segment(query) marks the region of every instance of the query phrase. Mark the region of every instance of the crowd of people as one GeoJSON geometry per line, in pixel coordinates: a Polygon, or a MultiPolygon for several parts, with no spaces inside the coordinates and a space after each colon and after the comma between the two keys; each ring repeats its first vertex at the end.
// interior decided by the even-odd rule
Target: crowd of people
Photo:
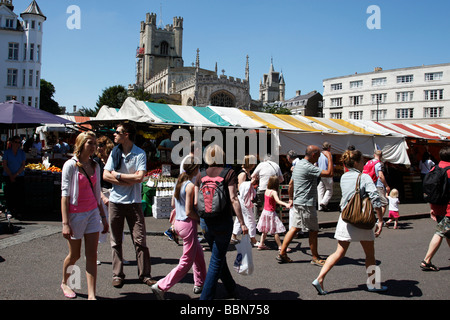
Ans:
{"type": "MultiPolygon", "coordinates": [[[[97,260],[98,244],[105,243],[109,233],[112,253],[112,286],[122,288],[125,279],[123,254],[124,222],[128,224],[136,254],[139,280],[149,286],[158,299],[164,299],[164,294],[178,283],[193,267],[194,279],[193,293],[200,295],[200,300],[211,300],[215,298],[217,284],[220,278],[230,297],[237,296],[236,284],[228,267],[226,257],[229,244],[239,242],[238,235],[247,233],[257,251],[270,249],[265,243],[268,234],[273,235],[278,249],[274,257],[280,264],[291,263],[289,244],[300,231],[308,234],[311,263],[322,268],[312,284],[319,294],[326,295],[324,283],[326,275],[345,255],[351,242],[360,242],[365,254],[366,268],[376,265],[374,241],[381,233],[384,226],[394,222],[394,229],[398,228],[399,209],[398,190],[390,188],[384,174],[381,150],[375,150],[371,165],[374,169],[374,177],[365,171],[365,162],[361,152],[351,146],[340,156],[345,171],[340,180],[342,196],[339,209],[344,209],[355,192],[355,184],[360,181],[360,193],[370,197],[377,219],[374,229],[360,229],[339,218],[335,234],[337,250],[325,259],[319,254],[318,234],[319,230],[318,211],[328,211],[333,192],[334,163],[330,144],[326,142],[320,147],[313,145],[308,146],[301,160],[293,150],[287,154],[292,178],[286,182],[279,165],[268,156],[258,164],[255,155],[245,156],[241,169],[236,171],[225,165],[225,153],[219,145],[211,145],[203,152],[203,161],[194,157],[199,146],[193,142],[190,154],[183,159],[172,200],[173,211],[171,231],[183,240],[183,253],[177,266],[161,280],[155,281],[151,275],[150,251],[146,241],[146,228],[142,205],[141,185],[147,172],[147,154],[135,144],[136,128],[128,123],[121,123],[114,132],[114,141],[105,136],[98,137],[92,132],[80,133],[76,139],[73,156],[63,167],[61,188],[62,234],[68,243],[69,252],[63,263],[63,273],[61,287],[64,296],[70,299],[78,296],[67,283],[71,268],[80,257],[83,239],[85,248],[88,299],[96,299],[97,260]],[[198,210],[200,202],[207,201],[199,196],[204,187],[205,176],[224,185],[225,203],[214,217],[206,216],[207,209],[198,210]],[[198,226],[212,251],[209,266],[205,264],[204,253],[198,238],[198,226]],[[289,225],[287,229],[277,213],[278,205],[289,209],[289,225]],[[289,183],[289,201],[283,201],[279,195],[280,183],[289,183]],[[385,212],[389,212],[389,221],[383,222],[385,212]]],[[[419,266],[424,270],[439,271],[430,261],[445,238],[449,246],[450,206],[446,205],[431,205],[431,213],[437,224],[436,232],[431,241],[425,257],[419,266]]],[[[20,149],[20,138],[16,137],[3,157],[4,176],[10,188],[20,187],[24,169],[25,158],[20,149]]],[[[439,168],[450,168],[450,148],[443,148],[440,153],[439,168]]],[[[368,283],[367,290],[371,292],[386,291],[387,287],[368,283]]],[[[208,205],[213,208],[221,200],[219,196],[208,205]]],[[[8,198],[8,203],[21,203],[8,198]]],[[[424,159],[424,167],[431,164],[424,159]]]]}

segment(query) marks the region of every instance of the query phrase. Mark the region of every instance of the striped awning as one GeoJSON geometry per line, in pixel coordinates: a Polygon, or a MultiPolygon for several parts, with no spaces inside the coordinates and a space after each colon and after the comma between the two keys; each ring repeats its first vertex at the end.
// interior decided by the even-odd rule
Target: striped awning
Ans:
{"type": "Polygon", "coordinates": [[[390,123],[382,122],[377,124],[387,129],[388,130],[392,130],[403,135],[407,137],[416,138],[428,139],[435,140],[448,140],[450,137],[450,126],[443,124],[410,124],[390,123]]]}

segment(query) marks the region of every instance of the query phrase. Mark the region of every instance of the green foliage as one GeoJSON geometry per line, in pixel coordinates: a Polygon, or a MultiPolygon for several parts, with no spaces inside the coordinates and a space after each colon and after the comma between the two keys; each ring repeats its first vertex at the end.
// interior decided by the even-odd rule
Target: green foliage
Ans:
{"type": "Polygon", "coordinates": [[[62,111],[58,103],[53,98],[54,95],[56,90],[53,84],[41,78],[40,83],[40,109],[57,115],[62,114],[62,111]]]}

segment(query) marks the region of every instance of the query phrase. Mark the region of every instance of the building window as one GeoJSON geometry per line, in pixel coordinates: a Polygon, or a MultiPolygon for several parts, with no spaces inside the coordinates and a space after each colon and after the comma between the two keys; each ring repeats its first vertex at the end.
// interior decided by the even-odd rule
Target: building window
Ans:
{"type": "Polygon", "coordinates": [[[25,87],[26,85],[26,69],[24,69],[23,72],[23,78],[22,87],[25,87]]]}
{"type": "Polygon", "coordinates": [[[29,70],[29,87],[32,87],[33,85],[33,72],[34,74],[33,70],[29,70]]]}
{"type": "Polygon", "coordinates": [[[339,83],[335,84],[331,84],[331,91],[335,91],[342,90],[342,83],[339,83]]]}
{"type": "Polygon", "coordinates": [[[163,41],[161,44],[160,49],[160,54],[163,55],[168,55],[169,53],[169,44],[167,42],[163,41]]]}
{"type": "Polygon", "coordinates": [[[8,55],[8,59],[17,61],[18,60],[19,50],[19,44],[17,43],[9,43],[8,55]]]}
{"type": "Polygon", "coordinates": [[[385,93],[381,93],[383,94],[372,94],[372,103],[375,104],[380,103],[384,103],[386,102],[387,94],[385,93]]]}
{"type": "Polygon", "coordinates": [[[39,109],[39,98],[37,97],[35,97],[35,108],[38,109],[39,109]]]}
{"type": "Polygon", "coordinates": [[[358,105],[362,104],[363,98],[362,94],[361,96],[350,96],[350,105],[358,105]]]}
{"type": "Polygon", "coordinates": [[[382,120],[386,119],[387,111],[388,110],[384,109],[382,110],[372,110],[371,113],[371,120],[375,121],[382,120]],[[378,112],[378,117],[377,115],[378,112]]]}
{"type": "Polygon", "coordinates": [[[396,109],[396,118],[398,119],[402,119],[413,118],[414,116],[413,108],[404,108],[400,109],[396,109]]]}
{"type": "Polygon", "coordinates": [[[397,102],[406,102],[413,101],[413,94],[414,92],[410,91],[412,92],[397,92],[397,102]]]}
{"type": "Polygon", "coordinates": [[[40,86],[39,75],[40,75],[39,71],[36,71],[36,88],[39,88],[40,86]]]}
{"type": "Polygon", "coordinates": [[[331,106],[333,107],[337,107],[342,106],[342,98],[331,98],[331,106]]]}
{"type": "Polygon", "coordinates": [[[442,100],[443,98],[443,89],[438,89],[440,90],[425,90],[425,100],[442,100]]]}
{"type": "Polygon", "coordinates": [[[385,77],[383,78],[378,78],[372,79],[372,86],[379,86],[386,85],[387,81],[387,78],[385,77]]]}
{"type": "Polygon", "coordinates": [[[6,19],[5,28],[9,29],[13,29],[14,27],[14,19],[6,19]]]}
{"type": "Polygon", "coordinates": [[[32,106],[32,97],[28,97],[28,106],[32,106]]]}
{"type": "Polygon", "coordinates": [[[41,60],[40,53],[41,49],[40,45],[37,45],[36,57],[36,61],[38,62],[42,62],[39,60],[41,60]]]}
{"type": "Polygon", "coordinates": [[[404,75],[402,76],[397,76],[397,83],[412,83],[414,78],[414,76],[412,75],[404,75]]]}
{"type": "Polygon", "coordinates": [[[437,72],[433,73],[426,73],[425,76],[425,81],[431,81],[442,80],[443,74],[443,72],[437,72]]]}
{"type": "Polygon", "coordinates": [[[233,96],[229,93],[224,91],[221,91],[212,95],[211,96],[211,105],[214,106],[232,107],[233,109],[235,106],[235,100],[233,96]]]}
{"type": "Polygon", "coordinates": [[[33,61],[34,59],[34,44],[31,44],[30,47],[30,59],[28,60],[33,61]]]}
{"type": "Polygon", "coordinates": [[[8,69],[7,72],[7,86],[13,87],[17,87],[17,82],[18,70],[16,69],[8,69]]]}
{"type": "Polygon", "coordinates": [[[363,111],[352,111],[350,112],[349,113],[349,119],[358,120],[362,120],[363,115],[363,111]]]}
{"type": "Polygon", "coordinates": [[[334,113],[330,113],[330,118],[333,119],[342,119],[342,112],[338,112],[334,113]]]}
{"type": "Polygon", "coordinates": [[[31,22],[31,29],[35,29],[36,25],[36,23],[33,19],[31,22]]]}
{"type": "Polygon", "coordinates": [[[424,117],[427,118],[439,118],[443,116],[443,107],[427,107],[425,108],[424,109],[424,117]]]}
{"type": "Polygon", "coordinates": [[[25,42],[24,47],[24,53],[23,60],[26,61],[27,59],[27,45],[25,42]]]}
{"type": "Polygon", "coordinates": [[[359,88],[363,87],[363,80],[358,80],[360,81],[354,81],[350,82],[350,88],[359,88]]]}

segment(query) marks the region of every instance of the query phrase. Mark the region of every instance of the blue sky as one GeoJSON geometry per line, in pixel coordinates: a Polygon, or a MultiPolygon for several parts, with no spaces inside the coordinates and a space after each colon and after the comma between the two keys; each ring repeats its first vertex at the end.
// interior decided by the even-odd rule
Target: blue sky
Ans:
{"type": "MultiPolygon", "coordinates": [[[[44,31],[42,77],[53,83],[56,89],[55,100],[71,112],[73,106],[92,108],[104,88],[120,84],[126,86],[135,82],[135,54],[139,41],[140,22],[144,20],[146,12],[155,12],[165,25],[173,23],[173,17],[180,16],[184,18],[183,57],[186,67],[195,62],[196,50],[200,48],[200,63],[202,68],[213,70],[217,61],[219,70],[224,69],[226,75],[245,79],[245,56],[249,54],[251,93],[253,99],[259,99],[259,83],[264,73],[269,72],[271,57],[276,71],[283,71],[286,84],[286,99],[295,96],[296,89],[306,93],[315,90],[323,92],[323,80],[327,78],[371,71],[376,67],[388,69],[445,63],[450,63],[450,18],[450,0],[415,1],[407,0],[192,0],[135,0],[131,1],[105,0],[36,0],[47,18],[44,31]],[[66,12],[69,5],[78,5],[81,11],[81,30],[69,30],[65,22],[72,16],[66,12]],[[366,12],[369,5],[378,5],[381,13],[381,30],[370,30],[365,22],[373,15],[366,12]]],[[[15,12],[20,13],[27,7],[31,0],[14,0],[15,12]]]]}

